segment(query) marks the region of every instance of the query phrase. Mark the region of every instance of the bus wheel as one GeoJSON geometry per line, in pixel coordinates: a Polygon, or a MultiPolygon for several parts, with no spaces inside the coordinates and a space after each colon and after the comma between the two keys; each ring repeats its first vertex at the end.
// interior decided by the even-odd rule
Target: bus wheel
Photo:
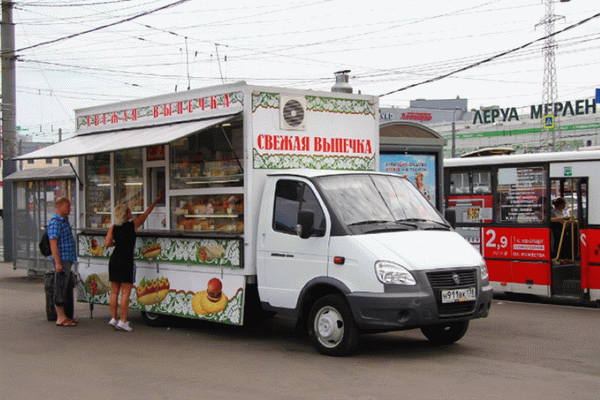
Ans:
{"type": "Polygon", "coordinates": [[[142,311],[141,314],[144,320],[144,321],[147,325],[155,327],[159,327],[166,326],[168,321],[168,316],[161,314],[154,313],[142,311]]]}
{"type": "Polygon", "coordinates": [[[308,327],[309,336],[313,344],[320,353],[331,356],[344,356],[353,352],[356,348],[358,344],[360,333],[356,325],[349,307],[343,297],[339,295],[328,295],[316,301],[310,312],[308,327]]]}
{"type": "Polygon", "coordinates": [[[457,341],[463,337],[467,331],[469,325],[469,321],[462,321],[458,322],[434,325],[421,327],[421,331],[430,342],[437,344],[451,344],[457,341]]]}

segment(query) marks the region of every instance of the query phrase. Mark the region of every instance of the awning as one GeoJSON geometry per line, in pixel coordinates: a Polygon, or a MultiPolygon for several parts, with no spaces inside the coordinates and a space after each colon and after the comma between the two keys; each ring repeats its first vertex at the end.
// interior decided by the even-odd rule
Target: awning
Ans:
{"type": "Polygon", "coordinates": [[[34,168],[17,171],[4,178],[5,181],[13,180],[16,181],[51,180],[59,180],[75,178],[75,174],[73,170],[70,166],[61,166],[57,167],[34,168]]]}
{"type": "Polygon", "coordinates": [[[110,152],[120,150],[166,144],[235,118],[236,114],[228,116],[197,121],[132,129],[114,131],[91,134],[80,135],[24,155],[17,157],[17,159],[38,159],[61,158],[91,154],[110,152]]]}

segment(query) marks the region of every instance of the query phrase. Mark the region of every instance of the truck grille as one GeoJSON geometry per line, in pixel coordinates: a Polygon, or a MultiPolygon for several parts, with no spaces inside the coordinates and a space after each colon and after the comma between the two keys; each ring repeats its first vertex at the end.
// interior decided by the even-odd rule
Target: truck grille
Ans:
{"type": "Polygon", "coordinates": [[[477,286],[477,276],[476,269],[459,269],[453,270],[430,272],[426,274],[435,296],[438,309],[439,317],[450,317],[468,314],[473,312],[475,307],[476,301],[471,301],[448,303],[442,303],[441,296],[442,290],[455,289],[477,286]],[[458,275],[459,283],[455,283],[454,274],[458,275]]]}

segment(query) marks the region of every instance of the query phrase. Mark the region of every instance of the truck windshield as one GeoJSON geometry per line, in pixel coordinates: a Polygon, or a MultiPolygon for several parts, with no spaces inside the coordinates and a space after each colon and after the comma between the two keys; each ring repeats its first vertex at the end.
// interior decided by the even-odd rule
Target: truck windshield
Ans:
{"type": "MultiPolygon", "coordinates": [[[[318,178],[318,182],[323,194],[342,223],[351,228],[358,225],[393,225],[407,229],[434,229],[438,228],[449,229],[448,225],[438,213],[408,180],[398,176],[367,174],[350,174],[346,175],[327,176],[318,178]]],[[[361,229],[363,233],[374,229],[361,229]]]]}

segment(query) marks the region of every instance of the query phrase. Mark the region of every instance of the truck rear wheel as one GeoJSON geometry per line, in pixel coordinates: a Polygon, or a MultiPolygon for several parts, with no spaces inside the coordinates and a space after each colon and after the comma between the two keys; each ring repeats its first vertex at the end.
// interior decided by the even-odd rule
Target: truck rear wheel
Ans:
{"type": "Polygon", "coordinates": [[[351,311],[344,298],[338,295],[328,295],[316,301],[310,312],[308,327],[309,336],[313,344],[319,352],[325,355],[336,356],[344,356],[353,352],[358,345],[360,334],[352,315],[351,311]]]}
{"type": "Polygon", "coordinates": [[[150,326],[157,327],[159,327],[166,326],[168,321],[168,316],[161,314],[142,311],[141,314],[143,318],[145,323],[150,326]]]}
{"type": "Polygon", "coordinates": [[[428,340],[436,344],[451,344],[457,341],[463,337],[467,331],[469,325],[469,321],[459,321],[450,323],[433,325],[421,327],[421,331],[428,340]]]}

